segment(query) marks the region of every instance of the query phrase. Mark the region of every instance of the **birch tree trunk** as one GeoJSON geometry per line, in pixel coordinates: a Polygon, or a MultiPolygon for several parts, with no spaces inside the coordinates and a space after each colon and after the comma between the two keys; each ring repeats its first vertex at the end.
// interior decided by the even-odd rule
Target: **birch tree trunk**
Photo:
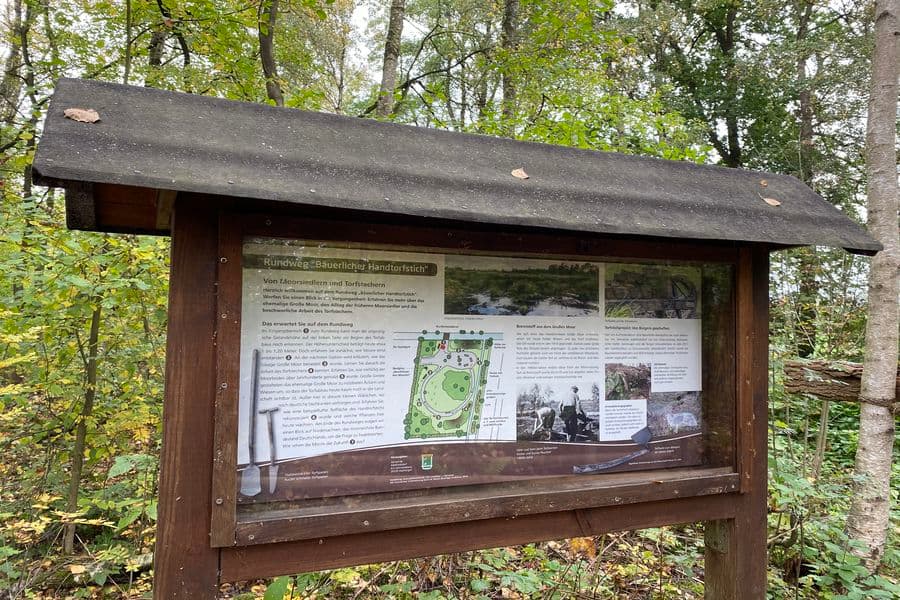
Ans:
{"type": "Polygon", "coordinates": [[[894,417],[891,407],[894,400],[898,353],[898,294],[900,290],[900,240],[898,236],[898,188],[895,151],[896,137],[895,130],[900,59],[900,33],[897,28],[900,17],[900,0],[877,0],[875,7],[875,39],[867,127],[868,212],[869,230],[885,247],[872,261],[869,278],[869,305],[864,366],[861,384],[859,444],[856,455],[854,495],[847,523],[847,532],[852,539],[861,541],[866,547],[860,553],[871,570],[877,567],[883,555],[888,524],[894,417]]]}
{"type": "Polygon", "coordinates": [[[401,41],[405,11],[405,0],[392,0],[390,9],[387,33],[385,40],[384,53],[382,69],[382,76],[376,108],[376,115],[380,117],[387,117],[392,114],[394,107],[394,92],[396,85],[397,71],[401,47],[401,41]]]}

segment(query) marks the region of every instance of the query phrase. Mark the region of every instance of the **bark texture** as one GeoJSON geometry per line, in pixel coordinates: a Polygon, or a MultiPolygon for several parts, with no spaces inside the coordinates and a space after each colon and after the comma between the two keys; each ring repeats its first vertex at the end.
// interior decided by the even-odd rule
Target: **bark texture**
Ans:
{"type": "Polygon", "coordinates": [[[884,246],[884,250],[873,258],[869,278],[869,309],[866,336],[866,351],[861,385],[859,446],[856,453],[854,496],[847,522],[847,531],[851,538],[862,542],[865,546],[863,557],[870,568],[876,568],[883,555],[888,525],[894,417],[893,410],[898,353],[898,295],[900,291],[900,240],[898,236],[898,189],[895,152],[898,81],[900,74],[900,0],[877,0],[875,7],[875,40],[867,126],[868,211],[869,230],[884,246]]]}
{"type": "Polygon", "coordinates": [[[12,125],[18,113],[23,82],[21,76],[22,59],[20,42],[23,26],[28,26],[28,22],[23,23],[22,14],[22,0],[17,0],[7,6],[6,25],[11,33],[8,43],[8,52],[5,58],[3,75],[0,83],[0,123],[6,125],[12,125]]]}
{"type": "Polygon", "coordinates": [[[736,21],[739,3],[732,3],[727,7],[724,23],[718,23],[712,18],[708,17],[726,64],[725,78],[727,95],[727,103],[725,107],[725,121],[727,136],[727,153],[722,156],[724,165],[731,167],[738,168],[743,167],[742,149],[741,145],[739,115],[740,117],[738,78],[738,67],[736,63],[736,50],[737,46],[736,33],[736,21]]]}
{"type": "Polygon", "coordinates": [[[376,108],[376,115],[380,117],[387,117],[393,113],[394,107],[394,91],[396,87],[397,72],[401,47],[401,41],[405,11],[405,0],[392,0],[390,10],[388,27],[385,42],[382,69],[382,76],[376,108]]]}
{"type": "Polygon", "coordinates": [[[509,121],[514,116],[517,93],[517,89],[512,67],[514,60],[514,53],[518,46],[519,13],[520,5],[519,0],[505,0],[501,36],[501,46],[505,54],[505,64],[502,74],[502,95],[501,112],[505,120],[509,121]]]}
{"type": "MultiPolygon", "coordinates": [[[[844,361],[812,360],[786,360],[784,364],[784,384],[786,392],[797,394],[809,394],[825,400],[848,402],[858,402],[861,392],[861,378],[863,370],[863,364],[844,361]]],[[[895,381],[895,391],[900,388],[900,376],[896,376],[895,381]]]]}
{"type": "Polygon", "coordinates": [[[264,0],[259,4],[258,15],[258,36],[261,62],[265,81],[267,96],[276,106],[284,106],[284,99],[278,76],[274,45],[274,34],[278,11],[278,0],[264,0]]]}
{"type": "Polygon", "coordinates": [[[163,63],[163,57],[167,40],[170,34],[177,40],[182,55],[183,71],[183,81],[184,91],[190,93],[192,89],[189,68],[191,64],[191,50],[187,39],[182,31],[181,23],[174,19],[171,11],[162,0],[157,0],[157,5],[164,23],[156,30],[152,32],[148,48],[149,63],[152,68],[145,82],[146,87],[158,87],[161,82],[161,74],[159,70],[163,63]]]}
{"type": "MultiPolygon", "coordinates": [[[[89,337],[86,350],[87,354],[82,356],[85,369],[85,388],[84,401],[76,429],[76,436],[72,454],[72,461],[66,508],[68,513],[76,513],[86,445],[87,420],[92,414],[96,395],[97,373],[97,359],[101,313],[101,307],[98,299],[97,304],[92,313],[89,337]]],[[[65,554],[72,554],[74,550],[75,531],[76,527],[74,523],[68,523],[65,528],[63,543],[65,554]]]]}
{"type": "MultiPolygon", "coordinates": [[[[799,149],[798,153],[799,165],[798,172],[800,179],[814,190],[814,113],[813,108],[814,96],[811,82],[806,69],[811,55],[807,45],[810,21],[812,16],[813,3],[808,0],[799,0],[795,6],[797,29],[796,38],[798,50],[796,67],[798,87],[799,149]]],[[[800,278],[797,299],[797,315],[795,333],[798,355],[804,359],[814,356],[816,345],[816,332],[818,287],[816,277],[819,261],[816,255],[815,247],[799,249],[798,274],[800,278]]],[[[825,434],[825,429],[820,429],[821,434],[825,434]]]]}

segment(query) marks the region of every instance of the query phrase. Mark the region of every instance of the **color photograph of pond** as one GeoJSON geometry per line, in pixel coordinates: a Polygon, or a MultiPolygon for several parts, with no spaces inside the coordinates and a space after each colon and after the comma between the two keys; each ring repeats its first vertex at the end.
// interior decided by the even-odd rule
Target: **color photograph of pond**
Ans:
{"type": "Polygon", "coordinates": [[[447,256],[445,270],[445,313],[462,315],[574,317],[599,315],[599,273],[597,264],[568,262],[465,256],[447,256]]]}

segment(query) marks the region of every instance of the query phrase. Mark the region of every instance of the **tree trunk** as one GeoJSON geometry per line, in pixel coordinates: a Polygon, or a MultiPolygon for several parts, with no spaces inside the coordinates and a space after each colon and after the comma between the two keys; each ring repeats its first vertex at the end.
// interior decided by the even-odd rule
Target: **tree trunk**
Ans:
{"type": "Polygon", "coordinates": [[[261,0],[258,10],[258,35],[262,67],[265,81],[267,96],[277,106],[284,106],[283,94],[278,77],[274,46],[274,32],[276,23],[279,0],[261,0]]]}
{"type": "Polygon", "coordinates": [[[725,108],[725,121],[727,137],[727,154],[723,158],[724,165],[740,169],[743,166],[739,119],[740,113],[739,99],[738,72],[735,55],[736,42],[735,35],[736,29],[737,3],[728,7],[724,31],[721,35],[717,29],[716,36],[727,65],[725,74],[727,97],[725,108]]]}
{"type": "MultiPolygon", "coordinates": [[[[188,70],[191,62],[191,51],[187,40],[182,31],[180,23],[174,19],[171,11],[165,4],[163,0],[156,0],[159,11],[163,18],[166,29],[171,29],[172,34],[177,40],[182,53],[183,69],[183,91],[191,93],[191,78],[188,70]]],[[[167,35],[163,30],[152,33],[150,45],[150,66],[161,66],[162,56],[167,35]]],[[[158,81],[148,81],[147,85],[152,87],[158,81]]]]}
{"type": "Polygon", "coordinates": [[[14,14],[7,16],[11,21],[10,29],[12,33],[9,42],[9,52],[5,60],[3,76],[0,82],[0,101],[2,105],[0,109],[0,124],[11,126],[19,111],[20,98],[22,87],[22,78],[21,71],[22,63],[20,41],[21,35],[20,31],[23,27],[22,14],[22,0],[17,0],[6,9],[14,14]]]}
{"type": "MultiPolygon", "coordinates": [[[[798,154],[800,179],[813,189],[814,161],[813,94],[807,72],[807,66],[810,54],[806,44],[813,5],[810,0],[799,0],[796,10],[797,18],[797,28],[796,39],[798,46],[796,73],[798,85],[799,149],[798,154]]],[[[815,353],[818,287],[816,279],[816,271],[819,262],[814,247],[799,249],[797,313],[795,324],[795,338],[797,342],[797,354],[802,358],[809,358],[815,353]]],[[[828,429],[819,429],[819,435],[823,436],[828,429]]]]}
{"type": "MultiPolygon", "coordinates": [[[[19,30],[19,43],[23,68],[21,75],[31,107],[31,114],[27,131],[33,134],[31,138],[26,141],[26,152],[34,152],[36,140],[37,123],[39,119],[38,113],[34,110],[37,105],[35,69],[31,56],[29,37],[31,26],[34,19],[34,12],[31,4],[26,3],[26,7],[24,20],[19,30]]],[[[25,199],[32,195],[33,177],[32,161],[28,161],[23,170],[22,194],[25,199]]]]}
{"type": "MultiPolygon", "coordinates": [[[[72,462],[66,509],[68,513],[76,512],[81,477],[83,469],[84,455],[86,443],[86,421],[92,414],[96,394],[97,372],[97,358],[101,309],[99,297],[92,312],[90,330],[87,348],[87,355],[84,359],[86,371],[84,401],[76,429],[76,436],[72,454],[72,462]]],[[[66,524],[64,539],[64,553],[69,554],[74,552],[75,523],[66,524]]]]}
{"type": "Polygon", "coordinates": [[[148,60],[153,73],[161,67],[165,41],[166,37],[165,33],[161,30],[156,30],[151,33],[150,41],[148,47],[148,60]]]}
{"type": "Polygon", "coordinates": [[[131,46],[132,42],[132,30],[133,16],[131,0],[126,0],[125,5],[125,17],[126,21],[125,32],[125,50],[123,70],[123,84],[129,84],[132,59],[132,50],[131,46]]]}
{"type": "Polygon", "coordinates": [[[512,67],[514,60],[513,55],[518,46],[518,29],[520,0],[505,0],[501,36],[501,46],[504,53],[503,70],[501,76],[502,97],[501,112],[506,124],[507,133],[511,133],[509,124],[515,112],[517,89],[512,67]]]}
{"type": "Polygon", "coordinates": [[[799,125],[799,174],[802,181],[811,187],[814,174],[813,163],[814,136],[813,119],[813,93],[807,71],[807,65],[811,54],[806,45],[813,5],[811,0],[799,0],[797,8],[797,30],[796,39],[798,46],[798,51],[796,67],[797,71],[799,111],[798,109],[799,125]]]}
{"type": "MultiPolygon", "coordinates": [[[[478,131],[481,131],[484,123],[488,101],[489,91],[489,79],[486,73],[481,73],[477,79],[473,87],[473,93],[475,97],[474,103],[473,116],[478,131]]],[[[489,64],[494,60],[494,53],[490,49],[493,32],[493,21],[487,18],[483,23],[484,33],[481,39],[480,46],[487,49],[485,53],[485,57],[489,64]]]]}
{"type": "Polygon", "coordinates": [[[829,419],[830,404],[830,400],[822,400],[818,431],[816,441],[816,449],[811,468],[811,476],[813,480],[818,480],[824,460],[825,454],[827,447],[827,435],[829,419]]]}
{"type": "Polygon", "coordinates": [[[877,567],[883,555],[888,525],[894,417],[891,407],[894,401],[898,353],[898,294],[900,290],[900,239],[898,235],[898,190],[895,153],[898,80],[900,73],[900,0],[877,0],[875,7],[875,40],[867,124],[868,230],[884,245],[884,249],[873,258],[869,276],[869,305],[864,366],[862,378],[859,441],[856,458],[852,503],[847,522],[847,532],[852,539],[861,541],[866,549],[859,552],[871,569],[877,567]]]}
{"type": "Polygon", "coordinates": [[[405,0],[392,0],[390,9],[388,27],[385,40],[382,70],[382,76],[376,108],[376,115],[383,118],[392,115],[394,108],[394,94],[396,83],[397,71],[401,47],[401,41],[405,8],[405,0]]]}

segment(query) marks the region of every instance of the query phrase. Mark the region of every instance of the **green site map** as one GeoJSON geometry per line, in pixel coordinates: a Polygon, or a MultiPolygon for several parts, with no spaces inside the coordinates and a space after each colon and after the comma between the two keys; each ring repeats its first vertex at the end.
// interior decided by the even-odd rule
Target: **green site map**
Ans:
{"type": "Polygon", "coordinates": [[[406,439],[444,438],[448,437],[465,438],[474,437],[479,430],[493,338],[481,332],[469,332],[449,333],[436,331],[426,332],[419,336],[408,411],[404,421],[406,439]]]}

